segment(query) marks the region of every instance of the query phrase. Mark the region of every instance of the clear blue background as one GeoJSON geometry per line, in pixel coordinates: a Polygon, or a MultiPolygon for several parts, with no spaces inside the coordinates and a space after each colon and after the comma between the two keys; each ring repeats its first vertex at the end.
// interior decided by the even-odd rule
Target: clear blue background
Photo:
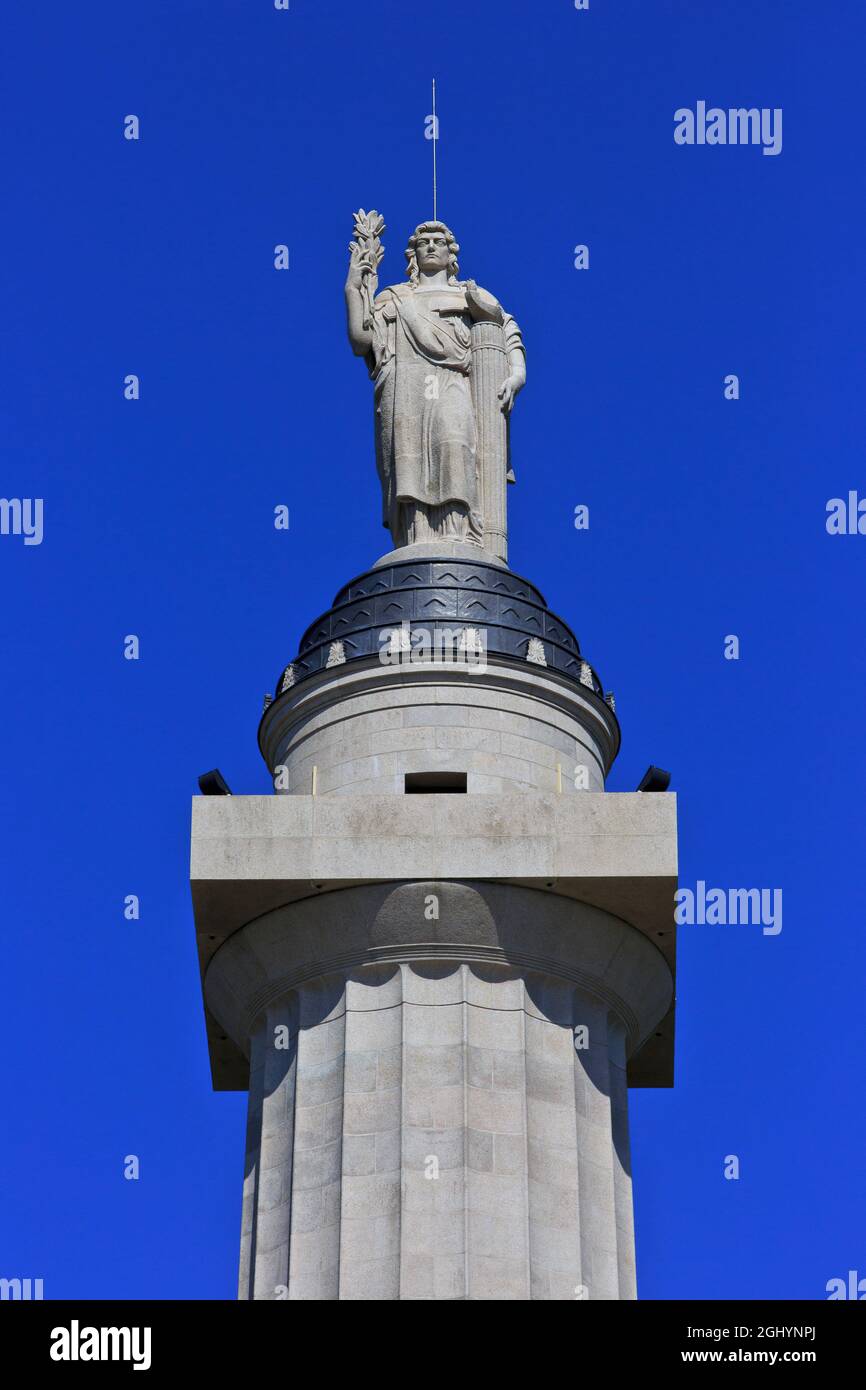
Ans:
{"type": "Polygon", "coordinates": [[[625,739],[609,788],[632,791],[649,761],[671,768],[680,806],[681,883],[784,889],[784,931],[774,939],[751,927],[681,929],[676,1088],[631,1093],[640,1289],[643,1298],[824,1298],[827,1279],[866,1268],[864,1208],[863,616],[866,537],[828,537],[826,499],[866,485],[863,455],[863,58],[866,27],[861,0],[596,1],[582,14],[567,0],[441,0],[431,7],[398,0],[293,0],[286,14],[266,0],[163,0],[145,5],[47,0],[6,13],[0,87],[3,148],[2,495],[45,498],[45,543],[2,537],[4,943],[0,1275],[44,1278],[46,1297],[235,1297],[245,1096],[211,1093],[188,884],[189,803],[197,774],[218,764],[237,793],[269,790],[255,738],[262,697],[336,588],[387,549],[373,462],[370,383],[345,344],[342,293],[352,210],[375,205],[388,219],[382,284],[403,279],[406,234],[430,212],[429,80],[439,79],[441,212],[462,242],[461,270],[500,296],[526,333],[530,380],[514,414],[511,560],[569,621],[616,699],[625,739]],[[697,103],[784,108],[784,152],[674,145],[673,110],[697,103]],[[141,376],[141,401],[124,401],[123,376],[141,376]],[[590,272],[572,269],[576,243],[590,244],[590,272]],[[140,1155],[141,1181],[123,1180],[125,1154],[140,1155]],[[141,660],[122,659],[126,633],[141,636],[141,660]],[[141,921],[123,920],[127,893],[141,895],[141,921]],[[274,271],[273,247],[290,245],[291,271],[274,271]],[[741,376],[740,402],[722,397],[727,372],[741,376]],[[722,658],[727,633],[741,637],[740,662],[722,658]],[[277,503],[291,508],[289,533],[272,528],[277,503]],[[141,140],[122,138],[127,113],[141,117],[141,140]],[[728,1153],[740,1155],[741,1180],[723,1180],[728,1153]],[[590,531],[574,531],[576,504],[590,506],[590,531]]]}

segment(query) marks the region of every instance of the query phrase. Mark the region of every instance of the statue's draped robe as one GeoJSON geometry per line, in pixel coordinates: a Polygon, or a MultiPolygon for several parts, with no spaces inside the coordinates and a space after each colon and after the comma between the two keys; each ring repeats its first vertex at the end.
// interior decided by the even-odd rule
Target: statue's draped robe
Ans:
{"type": "Polygon", "coordinates": [[[375,424],[377,463],[383,494],[383,524],[390,529],[396,546],[434,534],[481,540],[475,422],[470,384],[471,322],[459,283],[423,291],[408,284],[386,287],[373,302],[373,343],[366,360],[375,385],[375,424]]]}

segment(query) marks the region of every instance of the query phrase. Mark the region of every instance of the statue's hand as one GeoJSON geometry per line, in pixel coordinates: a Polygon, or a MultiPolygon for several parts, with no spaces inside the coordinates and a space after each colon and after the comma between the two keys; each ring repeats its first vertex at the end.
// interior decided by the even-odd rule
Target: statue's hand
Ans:
{"type": "Polygon", "coordinates": [[[514,404],[515,399],[521,388],[523,383],[516,377],[512,375],[508,377],[499,389],[497,394],[500,401],[501,408],[506,415],[510,414],[514,404]]]}
{"type": "Polygon", "coordinates": [[[473,281],[465,281],[463,286],[467,310],[473,321],[482,322],[486,321],[501,324],[503,320],[503,311],[497,300],[473,281]]]}
{"type": "Polygon", "coordinates": [[[378,279],[371,258],[363,253],[359,245],[355,240],[349,243],[350,257],[350,262],[345,286],[360,289],[365,276],[369,276],[371,293],[374,294],[378,279]]]}

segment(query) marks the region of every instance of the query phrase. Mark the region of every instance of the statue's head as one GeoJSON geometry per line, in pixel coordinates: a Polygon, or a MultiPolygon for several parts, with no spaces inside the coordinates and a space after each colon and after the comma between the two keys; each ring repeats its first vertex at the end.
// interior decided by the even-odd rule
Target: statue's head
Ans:
{"type": "Polygon", "coordinates": [[[412,284],[417,284],[421,271],[431,274],[441,270],[447,270],[449,283],[456,283],[458,272],[457,254],[460,248],[452,232],[444,223],[437,221],[428,221],[417,226],[410,238],[405,252],[407,263],[407,274],[412,284]]]}

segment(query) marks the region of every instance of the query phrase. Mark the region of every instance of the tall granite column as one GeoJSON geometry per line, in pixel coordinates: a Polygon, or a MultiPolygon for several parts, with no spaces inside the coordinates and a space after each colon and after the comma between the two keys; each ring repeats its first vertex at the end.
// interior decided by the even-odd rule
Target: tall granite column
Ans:
{"type": "Polygon", "coordinates": [[[636,1297],[624,1056],[666,1011],[672,994],[669,968],[647,937],[605,912],[531,889],[438,881],[346,889],[269,912],[231,936],[213,957],[206,980],[208,1006],[250,1058],[249,1126],[239,1297],[257,1299],[626,1299],[636,1297]]]}

